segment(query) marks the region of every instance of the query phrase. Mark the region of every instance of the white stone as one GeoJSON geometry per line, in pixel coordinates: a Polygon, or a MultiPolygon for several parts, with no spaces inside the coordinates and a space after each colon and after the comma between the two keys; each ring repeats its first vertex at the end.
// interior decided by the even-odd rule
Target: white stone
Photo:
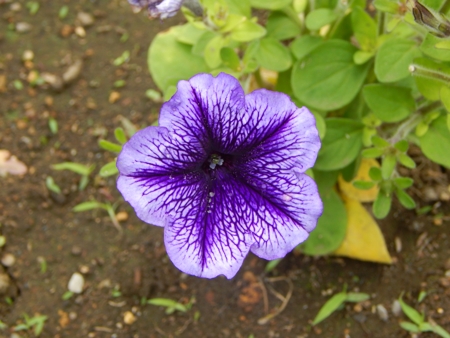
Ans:
{"type": "Polygon", "coordinates": [[[80,273],[76,272],[71,276],[71,277],[68,284],[68,290],[71,292],[79,294],[80,293],[83,291],[84,283],[84,278],[80,273]]]}

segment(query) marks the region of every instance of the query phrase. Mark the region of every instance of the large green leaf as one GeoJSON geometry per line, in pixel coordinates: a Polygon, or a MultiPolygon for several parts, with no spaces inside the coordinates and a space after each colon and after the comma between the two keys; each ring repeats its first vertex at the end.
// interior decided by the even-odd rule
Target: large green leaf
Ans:
{"type": "Polygon", "coordinates": [[[269,17],[267,21],[266,28],[267,28],[268,36],[274,38],[278,40],[284,40],[288,39],[293,38],[300,34],[300,29],[299,25],[295,22],[288,16],[281,12],[273,12],[269,17]]]}
{"type": "Polygon", "coordinates": [[[441,47],[442,44],[450,41],[447,39],[442,39],[436,36],[431,33],[428,33],[422,43],[420,47],[421,51],[428,56],[441,61],[450,61],[450,46],[447,48],[443,48],[444,46],[441,47]]]}
{"type": "Polygon", "coordinates": [[[148,56],[148,64],[150,72],[154,81],[159,88],[164,91],[171,86],[176,86],[179,80],[186,80],[190,78],[195,74],[209,72],[209,70],[203,58],[192,54],[190,45],[184,44],[177,41],[177,27],[173,27],[167,31],[157,34],[150,46],[148,56]]]}
{"type": "Polygon", "coordinates": [[[292,74],[292,86],[295,96],[301,101],[317,109],[328,111],[340,108],[351,102],[358,92],[366,76],[369,64],[361,65],[356,65],[353,61],[353,55],[357,49],[348,42],[337,40],[330,40],[320,45],[305,57],[297,62],[294,67],[292,74]]]}
{"type": "Polygon", "coordinates": [[[299,247],[303,252],[309,255],[326,255],[336,250],[340,245],[344,239],[346,231],[347,219],[346,209],[339,195],[331,188],[325,191],[320,188],[320,194],[323,202],[324,208],[323,214],[319,219],[317,226],[311,233],[308,239],[299,247]]]}
{"type": "Polygon", "coordinates": [[[320,151],[314,168],[318,170],[327,171],[341,169],[345,167],[355,160],[359,153],[362,146],[362,137],[364,126],[362,123],[350,119],[342,118],[330,118],[326,120],[326,133],[324,138],[322,141],[322,147],[320,151]]]}
{"type": "Polygon", "coordinates": [[[337,19],[337,15],[333,10],[326,8],[320,8],[310,12],[307,16],[305,21],[306,27],[310,30],[318,30],[324,26],[331,23],[337,19]]]}
{"type": "Polygon", "coordinates": [[[282,44],[277,40],[273,38],[264,38],[260,40],[258,53],[256,55],[256,59],[260,65],[264,68],[275,71],[282,71],[286,70],[291,67],[292,62],[292,58],[289,49],[282,44]]]}
{"type": "Polygon", "coordinates": [[[364,99],[369,107],[380,120],[391,123],[401,121],[411,114],[415,108],[415,102],[411,94],[411,90],[407,88],[380,84],[371,84],[365,86],[363,90],[364,99]]]}
{"type": "Polygon", "coordinates": [[[307,35],[304,35],[299,38],[295,40],[291,43],[290,48],[295,57],[299,60],[311,52],[325,41],[321,38],[316,36],[307,35]]]}
{"type": "Polygon", "coordinates": [[[427,132],[420,138],[420,145],[423,152],[429,159],[446,167],[450,169],[450,132],[447,127],[446,116],[442,115],[437,119],[433,121],[429,127],[427,132]]]}
{"type": "Polygon", "coordinates": [[[398,81],[410,75],[408,68],[414,58],[420,56],[420,51],[416,45],[415,41],[410,40],[403,38],[394,38],[386,41],[379,49],[376,55],[375,62],[375,73],[379,81],[387,83],[398,81]]]}
{"type": "Polygon", "coordinates": [[[266,34],[266,29],[260,25],[250,20],[247,20],[242,22],[233,29],[230,36],[234,40],[240,42],[247,42],[258,39],[262,37],[266,34]]]}
{"type": "Polygon", "coordinates": [[[355,36],[362,50],[367,51],[371,51],[376,48],[377,36],[377,27],[375,22],[367,12],[363,9],[357,6],[352,12],[351,16],[352,26],[355,36]]]}

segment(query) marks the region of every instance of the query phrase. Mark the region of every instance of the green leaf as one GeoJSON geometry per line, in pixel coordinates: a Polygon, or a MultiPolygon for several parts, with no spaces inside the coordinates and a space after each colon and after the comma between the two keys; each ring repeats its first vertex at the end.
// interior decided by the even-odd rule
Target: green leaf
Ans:
{"type": "Polygon", "coordinates": [[[122,145],[119,145],[103,139],[100,139],[98,142],[99,146],[103,149],[109,151],[119,153],[122,149],[122,145]]]}
{"type": "Polygon", "coordinates": [[[291,55],[289,49],[282,44],[277,40],[273,38],[264,38],[260,40],[258,53],[256,55],[256,59],[260,65],[264,68],[271,70],[280,72],[286,70],[291,67],[292,63],[291,55]]]}
{"type": "Polygon", "coordinates": [[[372,137],[372,141],[373,143],[376,147],[385,148],[390,146],[390,143],[384,139],[377,135],[375,135],[372,137]]]}
{"type": "Polygon", "coordinates": [[[394,14],[398,14],[399,10],[399,3],[395,1],[389,0],[375,0],[373,3],[373,4],[377,10],[388,13],[394,14]]]}
{"type": "Polygon", "coordinates": [[[416,205],[415,201],[403,190],[398,188],[396,188],[395,191],[397,197],[399,201],[405,208],[410,209],[414,209],[416,205]]]}
{"type": "Polygon", "coordinates": [[[247,17],[250,17],[251,13],[250,0],[226,0],[228,7],[229,13],[243,15],[247,17]]]}
{"type": "Polygon", "coordinates": [[[127,137],[126,137],[124,129],[120,127],[119,127],[114,130],[114,133],[116,140],[122,144],[126,143],[127,141],[127,137]]]}
{"type": "Polygon", "coordinates": [[[116,165],[116,161],[112,161],[104,165],[100,170],[99,175],[102,177],[107,177],[115,175],[119,173],[117,168],[116,165]]]}
{"type": "Polygon", "coordinates": [[[408,150],[409,146],[409,145],[408,141],[404,140],[399,140],[394,146],[396,149],[402,152],[406,152],[408,150]]]}
{"type": "Polygon", "coordinates": [[[433,332],[439,335],[443,338],[450,338],[450,333],[445,330],[445,329],[438,325],[432,325],[433,332]]]}
{"type": "Polygon", "coordinates": [[[317,36],[305,35],[304,35],[299,38],[293,41],[291,45],[290,44],[290,48],[294,56],[299,60],[301,59],[311,52],[325,41],[321,38],[317,36]]]}
{"type": "Polygon", "coordinates": [[[322,188],[320,193],[323,201],[324,209],[322,216],[320,217],[317,225],[308,238],[300,247],[301,251],[309,255],[326,255],[336,250],[341,244],[345,237],[347,222],[347,216],[345,207],[339,195],[331,188],[324,192],[322,188]]]}
{"type": "Polygon", "coordinates": [[[166,31],[158,33],[150,45],[148,56],[148,64],[150,72],[154,81],[159,88],[164,91],[170,86],[176,86],[179,80],[186,80],[199,73],[208,73],[209,69],[206,64],[203,58],[192,54],[190,45],[184,44],[177,41],[177,27],[173,27],[166,31]]]}
{"type": "Polygon", "coordinates": [[[397,157],[398,161],[404,166],[411,169],[415,168],[416,166],[415,162],[407,155],[405,154],[399,154],[397,157]]]}
{"type": "Polygon", "coordinates": [[[57,194],[61,194],[62,192],[59,186],[55,183],[54,179],[51,176],[47,176],[46,179],[46,187],[51,191],[57,194]]]}
{"type": "Polygon", "coordinates": [[[355,53],[353,56],[353,60],[356,65],[361,65],[365,63],[371,59],[374,55],[374,53],[372,52],[367,52],[359,50],[355,52],[355,53]]]}
{"type": "Polygon", "coordinates": [[[406,189],[413,185],[414,181],[412,178],[406,177],[399,177],[394,179],[394,182],[397,187],[401,189],[406,189]]]}
{"type": "Polygon", "coordinates": [[[412,72],[414,79],[421,94],[426,98],[433,101],[441,99],[441,88],[445,86],[445,81],[442,81],[442,75],[449,77],[450,75],[450,67],[442,63],[437,63],[432,60],[424,58],[418,58],[414,59],[414,63],[415,71],[412,72]],[[417,69],[426,69],[426,72],[417,69]]]}
{"type": "Polygon", "coordinates": [[[186,24],[179,26],[179,27],[176,31],[176,38],[178,42],[186,44],[193,45],[198,41],[200,37],[204,34],[205,30],[200,28],[196,26],[191,23],[186,23],[186,24]]]}
{"type": "Polygon", "coordinates": [[[383,155],[384,153],[384,149],[380,148],[370,148],[362,151],[362,156],[366,158],[377,158],[383,155]]]}
{"type": "Polygon", "coordinates": [[[220,52],[220,56],[224,65],[234,70],[238,70],[240,66],[240,60],[238,55],[237,54],[234,50],[234,49],[227,47],[223,47],[220,52]]]}
{"type": "Polygon", "coordinates": [[[316,120],[316,127],[318,130],[319,135],[320,139],[323,139],[326,134],[326,123],[324,118],[319,113],[312,111],[311,112],[314,116],[316,120]]]}
{"type": "Polygon", "coordinates": [[[450,87],[444,86],[443,86],[440,91],[440,98],[448,114],[449,112],[450,114],[450,87]]]}
{"type": "Polygon", "coordinates": [[[392,197],[390,194],[386,194],[386,193],[380,190],[373,204],[372,209],[373,213],[378,219],[382,219],[386,217],[387,216],[389,212],[391,207],[392,197]]]}
{"type": "Polygon", "coordinates": [[[395,156],[390,154],[385,156],[382,161],[381,171],[382,173],[382,177],[386,180],[390,178],[396,166],[397,160],[395,156]]]}
{"type": "Polygon", "coordinates": [[[369,169],[369,176],[372,180],[377,181],[381,181],[382,179],[381,169],[376,167],[373,167],[369,169]]]}
{"type": "Polygon", "coordinates": [[[272,271],[281,261],[283,259],[274,259],[276,260],[272,260],[268,262],[265,268],[265,272],[268,273],[272,271]]]}
{"type": "Polygon", "coordinates": [[[415,333],[420,333],[420,330],[418,326],[410,322],[407,322],[404,321],[400,322],[400,325],[404,330],[415,333]]]}
{"type": "Polygon", "coordinates": [[[269,17],[266,24],[267,33],[268,37],[271,37],[278,40],[284,40],[294,38],[300,34],[300,29],[299,25],[295,22],[288,16],[281,12],[273,12],[269,17]]]}
{"type": "Polygon", "coordinates": [[[75,212],[81,212],[95,209],[102,208],[104,209],[105,205],[101,203],[96,201],[87,201],[89,202],[84,202],[77,205],[72,209],[75,212]]]}
{"type": "Polygon", "coordinates": [[[370,295],[365,293],[358,293],[351,292],[347,293],[345,301],[348,302],[356,302],[356,303],[365,301],[369,299],[370,299],[370,295]]]}
{"type": "Polygon", "coordinates": [[[329,299],[322,307],[319,312],[316,316],[312,324],[312,325],[316,325],[328,317],[342,305],[345,301],[347,296],[345,292],[341,292],[337,294],[336,294],[329,299]]]}
{"type": "Polygon", "coordinates": [[[276,10],[281,9],[291,4],[292,0],[250,0],[250,3],[252,7],[256,8],[272,10],[276,10]]]}
{"type": "Polygon", "coordinates": [[[217,36],[217,33],[210,31],[206,31],[199,39],[194,45],[191,50],[192,54],[203,57],[204,55],[204,51],[206,47],[210,40],[217,36]]]}
{"type": "Polygon", "coordinates": [[[262,37],[266,34],[266,29],[260,25],[250,20],[246,20],[234,28],[230,35],[231,39],[235,41],[242,42],[247,42],[258,39],[262,37]]]}
{"type": "Polygon", "coordinates": [[[68,170],[84,176],[89,176],[92,171],[94,170],[95,166],[96,165],[86,166],[78,163],[70,162],[65,162],[53,165],[52,164],[52,169],[57,170],[68,170]]]}
{"type": "Polygon", "coordinates": [[[58,125],[57,121],[53,118],[50,117],[48,121],[49,128],[52,133],[53,134],[57,134],[58,130],[58,125]]]}
{"type": "Polygon", "coordinates": [[[291,82],[295,96],[301,101],[308,105],[321,110],[328,111],[338,109],[344,106],[352,101],[359,91],[367,73],[369,64],[361,65],[356,65],[353,61],[353,55],[356,50],[354,46],[347,42],[338,40],[330,40],[320,45],[305,57],[294,65],[291,82]]]}
{"type": "Polygon", "coordinates": [[[353,186],[359,189],[363,190],[367,190],[373,188],[375,184],[374,182],[358,180],[353,182],[353,186]]]}
{"type": "Polygon", "coordinates": [[[352,11],[351,17],[352,23],[352,27],[356,38],[362,50],[367,51],[371,51],[376,48],[377,38],[377,27],[375,22],[367,12],[363,8],[357,7],[352,11]]]}
{"type": "Polygon", "coordinates": [[[442,115],[437,119],[430,124],[428,132],[426,134],[419,138],[420,142],[420,146],[424,154],[431,160],[448,168],[450,168],[450,158],[449,154],[450,144],[450,132],[447,126],[446,120],[446,116],[442,115]]]}
{"type": "Polygon", "coordinates": [[[404,302],[402,298],[400,296],[399,300],[402,310],[408,318],[416,324],[420,326],[424,321],[424,319],[422,315],[416,310],[404,302]]]}
{"type": "Polygon", "coordinates": [[[407,88],[380,84],[371,84],[365,86],[363,90],[363,94],[365,101],[376,117],[385,122],[391,123],[401,121],[410,115],[415,110],[415,102],[411,94],[411,90],[407,88]]]}
{"type": "Polygon", "coordinates": [[[414,58],[420,56],[420,52],[414,41],[403,38],[392,38],[383,43],[376,54],[375,63],[375,73],[379,81],[389,83],[398,81],[409,76],[409,72],[408,68],[414,58]]]}
{"type": "Polygon", "coordinates": [[[322,147],[319,153],[315,166],[316,169],[326,171],[340,169],[345,167],[355,160],[359,153],[362,146],[362,133],[364,126],[362,123],[350,119],[340,118],[330,118],[326,120],[326,134],[322,142],[322,147]]]}
{"type": "Polygon", "coordinates": [[[187,310],[186,306],[182,304],[170,299],[160,298],[154,298],[149,300],[148,299],[147,303],[152,305],[161,306],[169,308],[173,308],[179,311],[183,312],[187,312],[187,310]]]}
{"type": "Polygon", "coordinates": [[[315,31],[313,30],[318,30],[324,26],[333,22],[337,19],[337,15],[333,10],[326,8],[322,8],[311,11],[308,15],[307,15],[305,23],[307,28],[310,30],[315,31]]]}
{"type": "Polygon", "coordinates": [[[207,65],[212,69],[216,68],[221,65],[222,61],[221,56],[221,50],[225,43],[224,39],[221,35],[217,35],[209,41],[207,45],[205,46],[204,55],[205,60],[207,65]]]}
{"type": "Polygon", "coordinates": [[[442,39],[429,32],[425,37],[420,47],[421,51],[428,56],[441,61],[450,61],[450,49],[439,48],[441,42],[447,42],[447,39],[442,39]]]}

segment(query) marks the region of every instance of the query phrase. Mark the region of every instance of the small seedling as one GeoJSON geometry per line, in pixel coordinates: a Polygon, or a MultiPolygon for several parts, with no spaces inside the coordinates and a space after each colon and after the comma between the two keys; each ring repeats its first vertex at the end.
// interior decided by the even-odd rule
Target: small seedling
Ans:
{"type": "Polygon", "coordinates": [[[106,211],[114,225],[119,232],[121,234],[123,230],[118,221],[115,214],[115,207],[109,203],[101,203],[97,201],[93,200],[93,201],[84,202],[77,205],[72,209],[75,212],[80,212],[92,210],[97,209],[102,209],[106,211]]]}
{"type": "Polygon", "coordinates": [[[412,322],[404,321],[400,322],[400,326],[405,330],[414,333],[429,332],[433,332],[441,337],[446,338],[450,338],[450,334],[443,328],[430,319],[427,323],[424,318],[424,314],[419,312],[404,302],[401,295],[399,299],[400,304],[403,312],[412,322]]]}
{"type": "Polygon", "coordinates": [[[70,291],[66,291],[62,296],[62,300],[67,300],[73,297],[74,293],[70,291]]]}
{"type": "Polygon", "coordinates": [[[58,130],[58,125],[57,121],[53,118],[50,117],[48,121],[49,128],[52,133],[53,134],[57,134],[58,130]]]}
{"type": "Polygon", "coordinates": [[[265,272],[268,273],[272,271],[281,261],[283,259],[274,259],[276,260],[269,261],[266,266],[265,268],[265,272]]]}
{"type": "Polygon", "coordinates": [[[55,183],[53,178],[51,176],[47,176],[46,181],[46,185],[47,189],[59,195],[62,192],[59,186],[55,183]]]}
{"type": "Polygon", "coordinates": [[[123,294],[120,291],[120,290],[118,286],[115,286],[112,290],[111,292],[111,296],[115,298],[119,297],[123,294]]]}
{"type": "Polygon", "coordinates": [[[14,327],[13,330],[16,331],[27,331],[33,328],[35,336],[39,336],[42,332],[44,325],[44,324],[48,317],[44,315],[35,315],[34,317],[30,317],[26,314],[23,314],[24,320],[25,322],[14,327]]]}
{"type": "Polygon", "coordinates": [[[0,320],[0,330],[4,330],[8,328],[8,327],[4,322],[0,320]]]}
{"type": "Polygon", "coordinates": [[[187,312],[192,306],[195,300],[194,298],[191,298],[188,304],[185,305],[177,302],[173,300],[164,298],[154,298],[147,301],[147,304],[158,306],[166,307],[166,309],[165,313],[169,315],[176,311],[185,312],[187,312]]]}
{"type": "Polygon", "coordinates": [[[66,5],[65,5],[61,7],[58,13],[58,15],[61,20],[67,17],[69,11],[69,7],[66,5]]]}
{"type": "Polygon", "coordinates": [[[40,271],[42,274],[46,272],[47,270],[47,263],[44,257],[40,256],[37,259],[37,260],[40,265],[40,271]]]}
{"type": "Polygon", "coordinates": [[[55,170],[68,170],[76,173],[82,176],[80,181],[79,184],[79,190],[81,191],[85,189],[89,181],[89,176],[93,171],[95,169],[95,165],[87,166],[78,163],[70,162],[65,162],[57,164],[51,166],[55,170]]]}
{"type": "Polygon", "coordinates": [[[40,7],[39,3],[36,1],[29,1],[26,5],[26,6],[29,10],[29,12],[31,15],[35,15],[38,11],[40,7]]]}
{"type": "Polygon", "coordinates": [[[117,58],[113,61],[113,63],[115,66],[119,66],[128,61],[130,56],[130,52],[127,50],[123,52],[122,55],[117,58]]]}
{"type": "Polygon", "coordinates": [[[314,320],[312,325],[316,325],[328,317],[334,312],[343,307],[344,302],[352,302],[357,303],[365,301],[371,297],[365,293],[346,292],[346,286],[343,291],[332,296],[322,307],[319,311],[314,320]]]}

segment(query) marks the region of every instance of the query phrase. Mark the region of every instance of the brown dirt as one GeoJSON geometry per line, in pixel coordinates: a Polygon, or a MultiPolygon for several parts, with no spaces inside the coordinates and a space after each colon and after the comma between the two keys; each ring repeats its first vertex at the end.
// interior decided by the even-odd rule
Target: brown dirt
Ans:
{"type": "MultiPolygon", "coordinates": [[[[0,337],[10,337],[14,327],[22,321],[24,313],[32,316],[38,313],[48,316],[41,337],[250,337],[354,337],[359,338],[410,337],[408,333],[400,328],[399,321],[406,318],[393,316],[390,305],[403,292],[408,303],[450,331],[450,279],[444,276],[450,269],[449,207],[444,203],[418,201],[420,206],[435,205],[431,213],[421,216],[396,206],[390,217],[380,223],[395,263],[387,266],[334,257],[313,258],[294,253],[287,256],[271,274],[264,275],[265,261],[250,254],[235,279],[204,280],[181,274],[168,259],[163,245],[161,228],[148,226],[137,219],[129,206],[123,202],[115,188],[115,178],[102,179],[96,175],[102,165],[113,159],[113,155],[102,150],[97,143],[100,135],[106,132],[106,139],[113,140],[113,130],[120,125],[120,116],[124,116],[140,127],[155,122],[159,106],[145,97],[145,90],[154,87],[146,67],[146,50],[154,34],[174,24],[178,19],[149,22],[144,16],[132,14],[126,1],[61,1],[39,0],[40,10],[31,16],[23,0],[20,11],[9,10],[12,3],[0,5],[0,148],[9,150],[30,168],[24,177],[12,176],[0,179],[0,231],[7,241],[0,254],[13,254],[17,262],[5,270],[12,283],[0,298],[0,318],[8,327],[0,332],[0,337]],[[371,299],[360,306],[347,305],[316,327],[311,327],[312,319],[331,294],[341,291],[345,283],[350,290],[370,293],[371,299]],[[73,82],[56,91],[45,86],[30,86],[27,79],[32,69],[61,75],[76,59],[83,59],[81,73],[73,82]],[[125,211],[130,216],[121,223],[125,233],[120,237],[104,211],[72,212],[74,205],[94,198],[102,202],[118,202],[118,211],[125,211]],[[66,171],[55,171],[49,165],[69,161],[97,166],[86,189],[78,192],[79,175],[66,171]],[[194,304],[188,312],[166,315],[163,308],[142,304],[141,299],[171,298],[185,304],[194,298],[194,304]],[[86,284],[82,294],[63,301],[70,275],[83,270],[86,284]],[[258,325],[258,319],[282,305],[275,292],[285,296],[291,290],[292,294],[284,311],[265,325],[258,325]],[[74,34],[77,14],[80,10],[95,16],[93,25],[85,28],[86,36],[74,34]],[[44,180],[50,175],[63,191],[62,197],[48,192],[44,180]],[[131,52],[131,61],[117,68],[111,63],[127,49],[131,52]],[[29,33],[16,33],[13,28],[20,21],[33,25],[29,33]],[[389,320],[382,321],[374,309],[380,303],[389,311],[389,320]],[[49,116],[57,120],[60,130],[53,136],[48,127],[49,116]],[[58,19],[58,12],[63,3],[69,7],[69,15],[63,20],[58,19]],[[33,50],[33,63],[21,61],[24,50],[33,50]],[[124,316],[130,310],[137,320],[129,325],[124,323],[124,316]],[[418,305],[417,297],[421,290],[429,292],[425,300],[418,305]],[[126,80],[124,88],[113,89],[114,80],[126,80]],[[111,104],[110,97],[112,91],[120,93],[118,100],[111,104]],[[20,79],[24,88],[18,91],[13,84],[20,79]],[[402,243],[402,250],[397,252],[394,244],[396,239],[402,243]],[[126,42],[119,41],[124,32],[130,35],[126,42]],[[43,259],[48,266],[42,270],[43,259]]],[[[34,337],[33,331],[19,331],[21,337],[34,337]]],[[[428,333],[421,337],[434,337],[428,333]]]]}

